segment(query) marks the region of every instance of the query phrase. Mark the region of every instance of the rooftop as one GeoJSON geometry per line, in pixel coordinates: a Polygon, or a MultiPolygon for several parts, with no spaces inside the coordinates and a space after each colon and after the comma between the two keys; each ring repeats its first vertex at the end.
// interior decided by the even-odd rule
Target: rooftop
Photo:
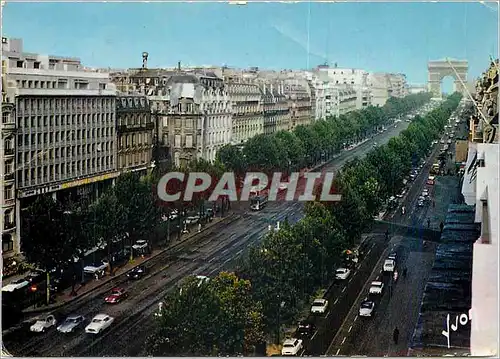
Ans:
{"type": "Polygon", "coordinates": [[[450,330],[450,342],[443,334],[443,330],[447,330],[447,317],[450,323],[455,323],[455,319],[463,314],[468,315],[471,305],[472,252],[473,244],[478,237],[478,225],[474,223],[474,207],[466,205],[451,205],[449,207],[440,243],[437,247],[435,261],[423,295],[418,322],[413,335],[410,350],[411,355],[442,355],[469,352],[470,344],[470,334],[471,326],[468,320],[466,325],[462,326],[456,331],[450,330]]]}

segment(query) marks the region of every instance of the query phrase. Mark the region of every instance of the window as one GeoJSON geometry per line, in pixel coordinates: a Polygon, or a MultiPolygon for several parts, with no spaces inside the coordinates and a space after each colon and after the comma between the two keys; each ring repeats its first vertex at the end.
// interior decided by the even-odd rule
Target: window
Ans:
{"type": "Polygon", "coordinates": [[[16,62],[16,67],[19,68],[23,68],[24,62],[25,61],[19,60],[16,62]]]}
{"type": "Polygon", "coordinates": [[[2,248],[3,252],[13,251],[13,243],[12,236],[9,234],[3,234],[2,237],[2,248]]]}
{"type": "Polygon", "coordinates": [[[193,146],[193,139],[192,135],[187,135],[186,138],[186,147],[188,148],[192,148],[193,146]]]}
{"type": "Polygon", "coordinates": [[[173,146],[177,147],[181,147],[181,136],[179,135],[175,135],[175,145],[173,146]]]}

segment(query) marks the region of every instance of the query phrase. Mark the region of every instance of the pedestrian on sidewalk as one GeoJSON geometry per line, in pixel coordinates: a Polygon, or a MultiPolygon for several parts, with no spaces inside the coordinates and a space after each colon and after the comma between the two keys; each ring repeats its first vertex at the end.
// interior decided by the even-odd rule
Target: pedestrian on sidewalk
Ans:
{"type": "Polygon", "coordinates": [[[429,217],[427,220],[427,227],[430,228],[430,222],[431,222],[429,217]]]}
{"type": "Polygon", "coordinates": [[[385,234],[385,239],[388,240],[389,238],[389,232],[387,228],[385,234]]]}
{"type": "Polygon", "coordinates": [[[435,208],[435,201],[433,199],[433,208],[435,208]]]}
{"type": "Polygon", "coordinates": [[[399,335],[399,331],[397,327],[394,329],[393,336],[393,340],[396,345],[398,344],[399,335]]]}
{"type": "Polygon", "coordinates": [[[444,223],[442,222],[440,222],[440,231],[442,234],[444,227],[444,223]]]}

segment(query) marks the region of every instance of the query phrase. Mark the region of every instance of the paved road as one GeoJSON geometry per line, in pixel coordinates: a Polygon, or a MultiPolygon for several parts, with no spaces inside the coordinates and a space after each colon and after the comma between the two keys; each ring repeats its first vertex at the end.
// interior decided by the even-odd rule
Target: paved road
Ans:
{"type": "MultiPolygon", "coordinates": [[[[421,242],[412,238],[397,236],[393,238],[364,284],[358,288],[358,296],[350,308],[348,313],[326,352],[320,354],[333,355],[406,356],[408,347],[418,316],[421,298],[433,264],[436,244],[429,242],[425,248],[421,242]],[[382,280],[385,284],[386,290],[384,294],[376,299],[376,311],[373,318],[363,318],[358,315],[360,303],[367,298],[370,285],[373,280],[382,280]],[[408,275],[406,279],[400,275],[398,281],[393,285],[392,296],[389,288],[392,284],[391,278],[382,272],[382,262],[391,249],[398,253],[398,262],[399,272],[404,267],[408,268],[408,275]],[[392,334],[396,325],[400,333],[398,344],[393,343],[392,334]]],[[[436,155],[436,150],[431,157],[406,197],[408,213],[403,217],[399,211],[392,215],[394,221],[401,222],[415,226],[422,226],[427,227],[427,218],[431,219],[431,227],[439,231],[439,223],[445,219],[447,208],[449,204],[457,200],[457,189],[458,181],[452,177],[439,177],[434,187],[430,186],[432,199],[436,202],[435,206],[416,207],[415,202],[424,186],[428,170],[436,155]]]]}
{"type": "MultiPolygon", "coordinates": [[[[358,317],[358,312],[361,301],[366,298],[372,280],[383,279],[387,289],[391,280],[381,272],[383,262],[389,249],[384,254],[361,290],[361,294],[354,303],[349,313],[326,354],[331,355],[406,356],[409,343],[418,318],[419,309],[425,285],[431,272],[436,247],[436,243],[428,243],[425,249],[419,241],[412,238],[397,236],[391,240],[391,247],[395,248],[398,254],[398,268],[408,268],[408,275],[406,279],[401,277],[394,286],[392,298],[388,290],[376,301],[377,305],[375,314],[373,318],[366,319],[358,317]],[[396,346],[392,341],[392,332],[397,325],[400,335],[399,342],[396,346]]],[[[456,198],[448,194],[456,188],[457,182],[444,178],[438,178],[436,185],[439,195],[434,199],[440,203],[439,209],[431,207],[414,214],[416,220],[423,220],[427,217],[436,217],[444,221],[447,206],[456,198]]]]}
{"type": "MultiPolygon", "coordinates": [[[[353,329],[366,327],[366,321],[360,321],[357,315],[361,301],[365,299],[371,280],[382,279],[388,286],[388,279],[381,271],[383,261],[391,249],[398,252],[400,268],[407,266],[412,274],[412,285],[407,287],[401,298],[392,301],[397,304],[405,303],[407,308],[399,310],[390,308],[386,311],[396,312],[396,318],[402,318],[405,325],[400,327],[401,337],[410,338],[418,316],[419,301],[422,295],[427,278],[432,266],[435,244],[429,244],[425,249],[418,238],[393,237],[389,244],[385,240],[385,236],[379,234],[368,237],[370,250],[352,276],[348,281],[337,283],[326,296],[330,304],[325,317],[312,317],[308,320],[313,321],[318,329],[306,343],[303,355],[319,356],[324,354],[329,355],[386,355],[388,350],[384,347],[385,353],[374,345],[373,335],[385,333],[379,325],[366,334],[366,351],[361,343],[358,354],[357,337],[361,334],[353,329]],[[349,338],[353,338],[355,344],[349,344],[349,338]],[[342,352],[343,345],[348,352],[342,352]],[[349,345],[355,349],[350,349],[349,345]]],[[[427,218],[431,219],[431,229],[439,229],[439,223],[445,219],[447,206],[455,196],[450,196],[452,189],[443,187],[443,182],[448,185],[452,182],[445,178],[439,178],[435,186],[427,186],[426,182],[430,168],[434,162],[441,146],[437,144],[419,174],[400,203],[408,208],[406,214],[402,215],[399,208],[386,216],[395,223],[418,227],[427,227],[427,218]],[[417,207],[416,203],[425,186],[429,189],[431,200],[423,207],[417,207]],[[440,198],[434,198],[436,191],[440,194],[440,198]],[[433,207],[432,199],[439,203],[433,207]]],[[[378,312],[385,310],[388,293],[378,305],[378,312]]],[[[395,326],[387,329],[395,321],[383,323],[387,326],[385,332],[390,331],[389,339],[395,326]]],[[[400,345],[406,346],[406,340],[401,340],[400,345]]],[[[395,289],[394,297],[400,296],[395,289]]]]}
{"type": "MultiPolygon", "coordinates": [[[[122,303],[114,306],[108,306],[103,303],[103,292],[92,296],[74,312],[83,315],[89,320],[102,311],[116,318],[111,328],[98,336],[85,335],[81,330],[73,335],[64,335],[54,330],[38,335],[18,331],[9,336],[3,338],[6,347],[15,356],[132,356],[143,355],[143,342],[152,330],[151,314],[157,307],[157,303],[185,277],[194,274],[213,276],[223,269],[233,268],[239,258],[251,244],[258,242],[267,230],[268,224],[283,221],[286,216],[291,223],[298,221],[302,216],[303,203],[276,202],[269,204],[267,208],[257,213],[243,213],[243,218],[227,226],[220,226],[209,236],[188,249],[183,248],[162,258],[163,262],[157,261],[155,268],[165,267],[162,271],[148,279],[133,283],[124,283],[120,285],[129,291],[129,298],[122,303]]],[[[343,153],[331,164],[325,167],[324,171],[336,171],[347,161],[367,153],[372,147],[372,141],[369,141],[352,150],[343,153]]],[[[379,145],[384,143],[407,127],[408,123],[400,123],[397,128],[391,127],[385,132],[375,137],[379,145]]]]}

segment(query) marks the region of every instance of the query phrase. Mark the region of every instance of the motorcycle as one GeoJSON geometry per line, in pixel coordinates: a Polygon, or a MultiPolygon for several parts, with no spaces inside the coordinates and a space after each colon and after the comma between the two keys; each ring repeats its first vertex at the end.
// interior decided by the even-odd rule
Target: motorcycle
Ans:
{"type": "Polygon", "coordinates": [[[406,208],[404,207],[402,207],[401,210],[402,215],[405,215],[406,211],[406,208]]]}

